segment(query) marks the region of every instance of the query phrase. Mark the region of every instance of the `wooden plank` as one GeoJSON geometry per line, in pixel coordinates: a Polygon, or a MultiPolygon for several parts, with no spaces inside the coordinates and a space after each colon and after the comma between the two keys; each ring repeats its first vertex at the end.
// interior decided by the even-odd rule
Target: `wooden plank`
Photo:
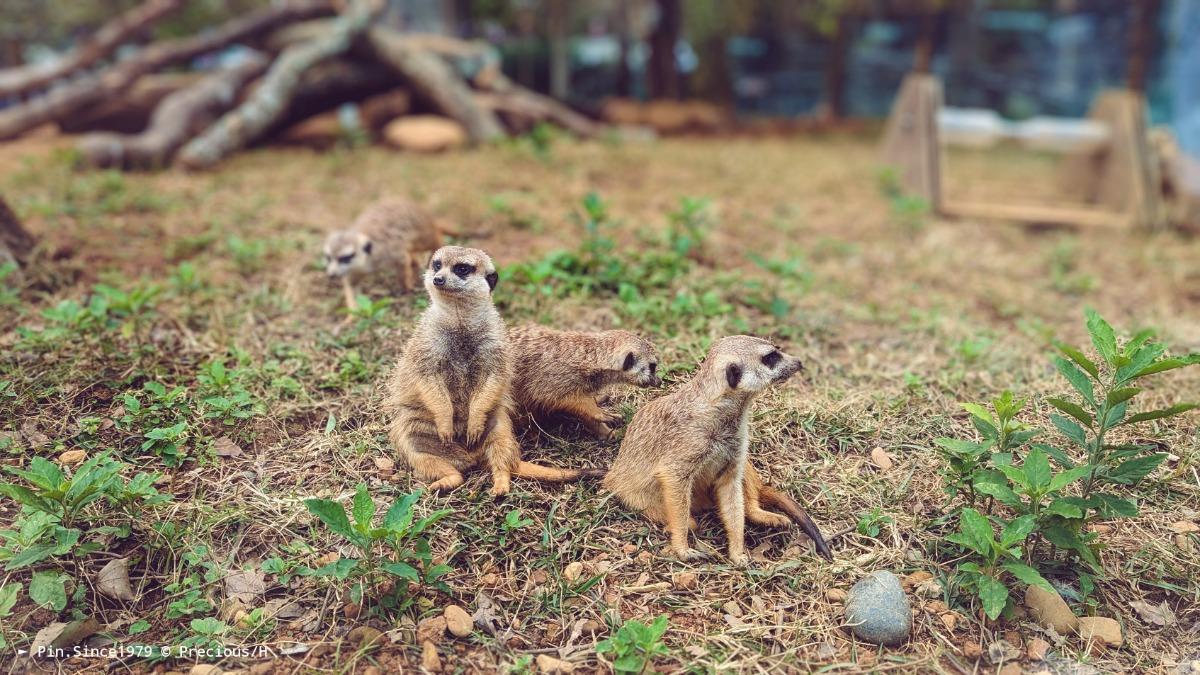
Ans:
{"type": "Polygon", "coordinates": [[[882,159],[885,164],[898,170],[901,187],[909,194],[924,198],[935,212],[941,201],[941,180],[942,150],[938,138],[937,113],[942,103],[941,84],[936,76],[922,73],[911,73],[905,77],[888,119],[882,144],[882,159]]]}
{"type": "Polygon", "coordinates": [[[952,201],[943,203],[941,213],[946,216],[987,220],[1004,220],[1031,223],[1088,227],[1121,228],[1132,226],[1132,215],[1103,208],[1078,206],[1057,206],[1030,204],[1011,204],[987,202],[972,202],[952,201]]]}

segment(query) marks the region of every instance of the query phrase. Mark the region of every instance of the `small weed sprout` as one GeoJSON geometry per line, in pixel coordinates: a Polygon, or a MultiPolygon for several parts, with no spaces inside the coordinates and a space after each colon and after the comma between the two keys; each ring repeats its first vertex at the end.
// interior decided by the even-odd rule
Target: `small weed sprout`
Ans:
{"type": "Polygon", "coordinates": [[[669,653],[661,639],[668,627],[668,619],[666,615],[659,615],[649,626],[637,620],[629,620],[623,623],[611,637],[598,643],[596,648],[598,654],[611,655],[613,670],[618,673],[630,673],[637,674],[645,672],[650,668],[655,658],[669,653]]]}

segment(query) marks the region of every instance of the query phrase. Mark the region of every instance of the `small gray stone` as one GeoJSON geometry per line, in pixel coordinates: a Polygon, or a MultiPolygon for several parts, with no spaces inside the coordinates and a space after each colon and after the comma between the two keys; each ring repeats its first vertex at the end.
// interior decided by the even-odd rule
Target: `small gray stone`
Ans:
{"type": "Polygon", "coordinates": [[[909,600],[903,591],[899,578],[887,571],[876,571],[859,581],[850,589],[845,605],[846,619],[854,635],[863,641],[888,646],[896,646],[906,641],[911,629],[911,609],[909,600]]]}

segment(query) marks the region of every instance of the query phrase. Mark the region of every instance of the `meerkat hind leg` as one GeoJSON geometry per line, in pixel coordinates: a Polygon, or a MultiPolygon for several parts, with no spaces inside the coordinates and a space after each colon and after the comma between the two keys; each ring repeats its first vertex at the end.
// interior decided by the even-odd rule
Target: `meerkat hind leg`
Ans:
{"type": "Polygon", "coordinates": [[[659,484],[662,503],[661,513],[670,537],[672,550],[678,558],[684,561],[694,561],[706,558],[707,554],[689,546],[688,538],[689,526],[695,522],[690,513],[690,487],[678,485],[676,479],[660,474],[657,478],[659,484]]]}
{"type": "Polygon", "coordinates": [[[444,459],[428,453],[415,453],[408,456],[408,461],[416,474],[422,479],[432,481],[428,486],[428,490],[435,491],[450,490],[459,486],[465,481],[461,472],[449,462],[444,459]]]}
{"type": "Polygon", "coordinates": [[[786,528],[792,523],[787,516],[762,508],[760,497],[759,481],[761,480],[751,466],[747,465],[746,474],[743,480],[743,488],[746,519],[753,523],[778,528],[786,528]]]}
{"type": "Polygon", "coordinates": [[[745,521],[745,508],[742,481],[731,466],[724,474],[718,476],[714,490],[719,514],[726,531],[728,539],[728,557],[734,564],[743,565],[747,562],[744,537],[745,521]]]}

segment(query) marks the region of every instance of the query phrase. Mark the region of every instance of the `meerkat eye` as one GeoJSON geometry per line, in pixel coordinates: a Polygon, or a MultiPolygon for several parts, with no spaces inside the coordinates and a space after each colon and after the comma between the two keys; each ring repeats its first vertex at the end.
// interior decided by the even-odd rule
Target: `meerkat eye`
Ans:
{"type": "Polygon", "coordinates": [[[460,278],[464,279],[475,271],[475,267],[472,265],[464,263],[455,264],[452,269],[453,273],[460,278]]]}
{"type": "Polygon", "coordinates": [[[371,255],[373,248],[373,243],[368,241],[364,244],[363,248],[363,252],[367,255],[371,255]]]}
{"type": "Polygon", "coordinates": [[[623,363],[622,370],[628,370],[632,369],[636,362],[636,358],[634,353],[630,351],[626,356],[623,363]]]}
{"type": "Polygon", "coordinates": [[[337,260],[341,264],[348,264],[352,261],[356,254],[352,253],[347,255],[339,256],[337,260]]]}
{"type": "Polygon", "coordinates": [[[653,362],[651,362],[648,367],[649,368],[649,372],[652,376],[656,374],[657,363],[653,362]]]}
{"type": "Polygon", "coordinates": [[[431,266],[434,272],[440,271],[442,264],[440,260],[434,259],[431,266]]]}
{"type": "Polygon", "coordinates": [[[769,368],[774,368],[782,358],[782,355],[777,351],[773,351],[762,357],[761,362],[769,368]]]}

